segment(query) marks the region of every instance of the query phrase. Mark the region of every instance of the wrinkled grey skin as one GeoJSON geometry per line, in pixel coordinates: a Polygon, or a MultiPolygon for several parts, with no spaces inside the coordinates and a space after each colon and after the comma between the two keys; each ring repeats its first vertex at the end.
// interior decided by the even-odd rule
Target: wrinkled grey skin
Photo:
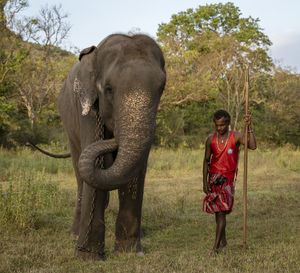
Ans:
{"type": "Polygon", "coordinates": [[[66,80],[58,99],[59,110],[63,124],[68,135],[73,164],[78,186],[77,201],[72,231],[78,238],[75,254],[84,259],[104,259],[104,241],[105,233],[104,214],[107,198],[107,191],[117,189],[119,193],[119,211],[116,223],[116,236],[115,251],[131,251],[142,252],[142,247],[140,242],[141,222],[141,216],[144,182],[148,157],[155,131],[155,119],[160,98],[164,88],[166,77],[164,66],[164,60],[161,50],[152,39],[144,35],[130,36],[115,34],[107,37],[96,47],[91,47],[82,51],[80,55],[80,60],[71,70],[66,80]],[[98,141],[96,135],[97,125],[96,116],[100,112],[104,123],[105,139],[98,141]],[[95,166],[95,161],[98,155],[104,155],[104,170],[95,166]]]}

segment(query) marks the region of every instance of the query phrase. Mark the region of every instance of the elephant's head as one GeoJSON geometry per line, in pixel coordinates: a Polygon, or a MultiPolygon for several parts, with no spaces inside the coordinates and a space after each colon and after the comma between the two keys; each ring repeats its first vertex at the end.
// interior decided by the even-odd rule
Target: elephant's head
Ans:
{"type": "Polygon", "coordinates": [[[99,189],[111,190],[129,182],[137,173],[139,165],[146,163],[155,132],[155,119],[159,101],[165,85],[166,77],[164,66],[164,60],[161,50],[151,38],[143,35],[136,35],[132,37],[124,35],[111,35],[103,41],[96,47],[91,47],[83,51],[80,57],[81,61],[77,79],[80,93],[79,98],[82,109],[82,115],[89,115],[92,109],[100,112],[103,118],[106,129],[112,132],[114,139],[98,141],[90,145],[82,152],[79,162],[79,171],[85,182],[99,189]],[[118,148],[116,159],[111,167],[104,170],[95,167],[95,161],[98,156],[118,148]]]}

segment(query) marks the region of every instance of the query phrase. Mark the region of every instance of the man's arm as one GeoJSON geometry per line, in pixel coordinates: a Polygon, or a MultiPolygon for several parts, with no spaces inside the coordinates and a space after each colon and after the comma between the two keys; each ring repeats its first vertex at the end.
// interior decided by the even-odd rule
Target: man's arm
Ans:
{"type": "MultiPolygon", "coordinates": [[[[250,110],[247,115],[245,115],[244,119],[246,123],[248,136],[248,141],[247,145],[249,149],[254,150],[255,150],[257,146],[256,145],[256,138],[253,130],[251,124],[251,117],[250,110]]],[[[239,135],[238,133],[238,142],[244,145],[245,145],[244,137],[244,133],[240,133],[239,135]]]]}
{"type": "Polygon", "coordinates": [[[211,136],[207,138],[206,142],[204,158],[203,163],[203,189],[204,193],[208,194],[209,187],[208,174],[208,169],[211,157],[211,141],[212,137],[211,136]]]}
{"type": "Polygon", "coordinates": [[[250,127],[248,127],[248,148],[252,150],[255,150],[257,148],[256,143],[256,137],[255,137],[253,129],[250,127]]]}

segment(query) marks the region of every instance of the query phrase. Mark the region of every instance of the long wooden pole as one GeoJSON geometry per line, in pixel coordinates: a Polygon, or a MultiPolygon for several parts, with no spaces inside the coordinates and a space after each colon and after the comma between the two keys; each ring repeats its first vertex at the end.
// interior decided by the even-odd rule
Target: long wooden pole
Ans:
{"type": "MultiPolygon", "coordinates": [[[[244,137],[244,144],[245,142],[244,149],[244,170],[243,191],[243,249],[246,250],[247,229],[247,181],[248,161],[248,128],[247,124],[245,124],[244,137]]],[[[245,114],[248,114],[249,106],[249,68],[247,65],[246,70],[245,93],[245,114]]]]}

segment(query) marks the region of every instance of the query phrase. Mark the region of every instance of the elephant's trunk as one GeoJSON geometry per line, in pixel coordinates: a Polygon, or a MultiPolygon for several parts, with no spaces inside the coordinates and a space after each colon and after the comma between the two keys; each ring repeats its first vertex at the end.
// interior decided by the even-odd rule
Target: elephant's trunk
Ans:
{"type": "Polygon", "coordinates": [[[115,136],[117,140],[106,140],[96,142],[90,145],[85,149],[80,157],[79,166],[80,173],[84,181],[88,184],[98,189],[107,190],[113,190],[131,181],[138,173],[138,166],[147,159],[154,136],[155,128],[155,120],[158,101],[153,100],[147,92],[143,92],[139,89],[134,90],[130,90],[129,95],[124,95],[120,103],[117,115],[115,136]],[[118,151],[117,156],[112,166],[107,169],[100,169],[95,167],[95,159],[101,154],[115,150],[118,146],[118,151]]]}

